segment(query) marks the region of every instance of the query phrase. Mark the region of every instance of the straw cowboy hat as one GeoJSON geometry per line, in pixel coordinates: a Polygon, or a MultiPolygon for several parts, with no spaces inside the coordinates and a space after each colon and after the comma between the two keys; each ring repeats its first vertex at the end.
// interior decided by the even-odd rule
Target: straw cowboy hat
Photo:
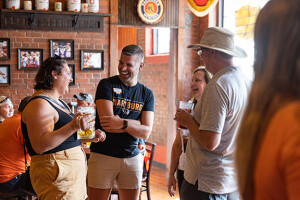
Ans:
{"type": "Polygon", "coordinates": [[[247,53],[241,48],[237,46],[235,46],[234,41],[234,34],[229,30],[225,28],[221,27],[210,27],[206,29],[204,34],[200,42],[200,44],[193,44],[188,46],[188,48],[198,48],[202,47],[211,49],[219,51],[235,57],[243,58],[247,57],[247,53]]]}

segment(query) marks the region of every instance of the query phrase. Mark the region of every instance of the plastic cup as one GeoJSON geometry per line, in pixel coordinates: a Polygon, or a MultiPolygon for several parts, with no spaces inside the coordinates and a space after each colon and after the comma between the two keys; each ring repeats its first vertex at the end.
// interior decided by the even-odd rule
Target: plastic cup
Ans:
{"type": "MultiPolygon", "coordinates": [[[[179,108],[185,110],[190,113],[192,112],[194,105],[194,103],[187,101],[179,101],[179,108]]],[[[185,129],[187,128],[183,126],[178,123],[178,128],[181,129],[185,129]]]]}

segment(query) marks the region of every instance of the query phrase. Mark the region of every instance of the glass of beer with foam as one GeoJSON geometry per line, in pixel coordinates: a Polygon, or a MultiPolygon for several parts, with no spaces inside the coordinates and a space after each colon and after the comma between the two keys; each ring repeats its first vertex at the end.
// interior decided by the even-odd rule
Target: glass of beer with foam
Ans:
{"type": "MultiPolygon", "coordinates": [[[[84,130],[81,129],[81,127],[78,129],[77,134],[77,138],[80,139],[91,139],[95,137],[95,124],[94,126],[88,129],[84,130]]],[[[78,107],[77,108],[77,113],[79,113],[79,112],[83,114],[83,116],[88,115],[95,115],[95,111],[94,107],[89,106],[85,107],[80,106],[78,107]]],[[[80,116],[76,119],[79,120],[80,120],[82,116],[80,116]]]]}

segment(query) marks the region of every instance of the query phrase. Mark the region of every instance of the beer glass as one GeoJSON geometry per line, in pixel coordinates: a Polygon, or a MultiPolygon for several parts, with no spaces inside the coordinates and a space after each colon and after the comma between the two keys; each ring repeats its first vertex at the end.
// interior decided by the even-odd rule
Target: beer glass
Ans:
{"type": "MultiPolygon", "coordinates": [[[[80,129],[82,128],[80,126],[77,132],[78,139],[91,139],[95,137],[95,124],[94,126],[88,129],[84,130],[80,129]]],[[[77,106],[77,113],[80,112],[84,115],[82,116],[91,115],[95,115],[95,111],[94,107],[88,107],[90,106],[84,107],[79,106],[78,108],[77,106]]],[[[79,120],[80,120],[81,116],[80,116],[76,119],[79,120]]],[[[80,124],[79,122],[78,124],[80,124]]]]}
{"type": "MultiPolygon", "coordinates": [[[[185,110],[190,113],[192,112],[194,105],[195,104],[189,101],[179,101],[179,108],[185,110]]],[[[178,123],[178,128],[181,129],[185,129],[187,128],[183,126],[178,123]]]]}

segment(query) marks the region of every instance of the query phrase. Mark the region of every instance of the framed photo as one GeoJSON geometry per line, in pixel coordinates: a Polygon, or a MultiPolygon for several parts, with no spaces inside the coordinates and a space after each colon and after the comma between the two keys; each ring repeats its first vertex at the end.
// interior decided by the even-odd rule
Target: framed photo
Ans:
{"type": "Polygon", "coordinates": [[[73,80],[70,84],[69,82],[69,86],[74,85],[75,85],[75,64],[68,64],[69,67],[71,72],[71,76],[73,80]]]}
{"type": "Polygon", "coordinates": [[[9,86],[11,84],[11,80],[10,65],[0,65],[0,86],[9,86]]]}
{"type": "Polygon", "coordinates": [[[104,51],[102,50],[81,50],[81,70],[104,70],[104,51]]]}
{"type": "Polygon", "coordinates": [[[74,58],[74,40],[64,39],[51,39],[50,42],[50,47],[51,57],[54,57],[54,55],[57,55],[66,60],[73,60],[74,58]]]}
{"type": "Polygon", "coordinates": [[[0,60],[9,60],[10,58],[10,39],[8,38],[0,38],[0,60]]]}
{"type": "Polygon", "coordinates": [[[18,49],[18,69],[21,70],[38,70],[43,60],[43,50],[41,49],[18,49]]]}

